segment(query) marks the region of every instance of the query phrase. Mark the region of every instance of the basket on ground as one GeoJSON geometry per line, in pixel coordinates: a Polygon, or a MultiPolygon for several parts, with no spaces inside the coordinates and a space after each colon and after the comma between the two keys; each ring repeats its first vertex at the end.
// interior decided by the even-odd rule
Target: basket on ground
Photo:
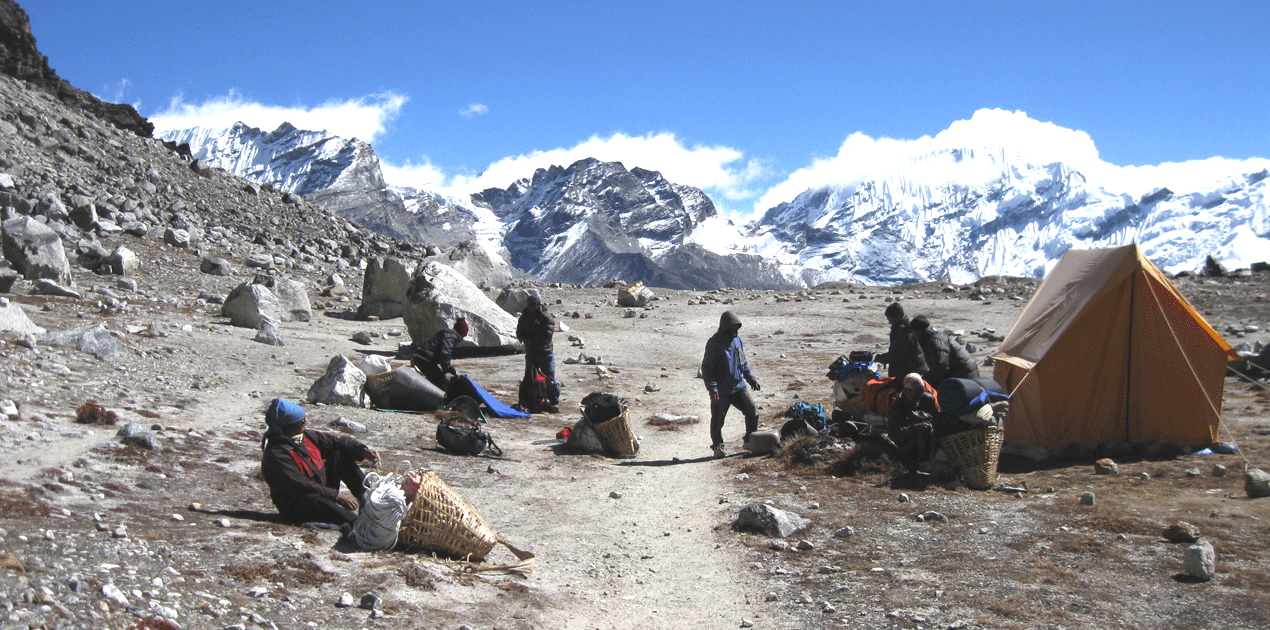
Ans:
{"type": "Polygon", "coordinates": [[[623,410],[621,414],[611,419],[593,424],[596,431],[602,443],[618,457],[623,458],[634,458],[639,451],[639,444],[634,434],[629,421],[629,410],[623,410]]]}
{"type": "Polygon", "coordinates": [[[428,470],[422,473],[422,481],[415,499],[406,514],[401,525],[399,538],[402,543],[455,557],[471,560],[481,560],[487,555],[498,541],[498,537],[473,506],[440,479],[436,472],[428,470]]]}
{"type": "Polygon", "coordinates": [[[995,426],[988,426],[983,428],[957,433],[941,439],[941,445],[961,471],[967,486],[977,489],[989,489],[996,483],[998,461],[1003,441],[1004,430],[995,426]]]}

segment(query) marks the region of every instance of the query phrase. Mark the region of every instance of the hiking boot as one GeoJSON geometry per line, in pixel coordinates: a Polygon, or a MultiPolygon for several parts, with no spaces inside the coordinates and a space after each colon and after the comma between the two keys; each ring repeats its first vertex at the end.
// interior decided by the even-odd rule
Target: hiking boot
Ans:
{"type": "Polygon", "coordinates": [[[548,413],[558,413],[559,409],[558,405],[549,403],[544,406],[544,411],[548,413]]]}
{"type": "Polygon", "coordinates": [[[716,459],[720,459],[726,457],[725,448],[723,444],[712,445],[713,457],[716,459]]]}

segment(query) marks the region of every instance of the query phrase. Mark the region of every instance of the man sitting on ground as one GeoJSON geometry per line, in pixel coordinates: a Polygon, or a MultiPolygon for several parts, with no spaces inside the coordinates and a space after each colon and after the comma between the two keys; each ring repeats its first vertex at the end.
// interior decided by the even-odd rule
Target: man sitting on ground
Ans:
{"type": "Polygon", "coordinates": [[[380,461],[377,452],[349,436],[306,430],[305,412],[298,404],[280,399],[273,399],[265,414],[268,429],[262,441],[262,474],[270,490],[271,499],[285,520],[295,523],[323,523],[337,526],[346,534],[356,519],[361,497],[365,491],[365,475],[356,462],[366,460],[373,467],[380,461]],[[341,481],[353,495],[339,493],[341,481]]]}
{"type": "Polygon", "coordinates": [[[918,373],[910,373],[904,377],[904,386],[900,395],[890,406],[888,414],[888,435],[897,447],[901,462],[911,469],[930,459],[935,454],[934,427],[934,418],[940,412],[935,398],[926,389],[926,384],[918,373]]]}

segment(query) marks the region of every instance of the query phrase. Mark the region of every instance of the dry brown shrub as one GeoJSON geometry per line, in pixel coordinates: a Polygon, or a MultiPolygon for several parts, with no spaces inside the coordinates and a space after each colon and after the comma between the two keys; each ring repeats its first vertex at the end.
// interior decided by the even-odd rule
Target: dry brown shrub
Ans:
{"type": "Polygon", "coordinates": [[[51,514],[49,506],[43,502],[21,494],[10,492],[0,493],[0,513],[9,516],[17,515],[47,517],[51,514]]]}
{"type": "Polygon", "coordinates": [[[400,573],[406,585],[421,590],[432,591],[436,590],[436,586],[434,578],[431,573],[412,562],[401,567],[400,573]]]}
{"type": "Polygon", "coordinates": [[[222,570],[227,574],[239,581],[244,582],[250,582],[262,578],[270,576],[274,570],[274,566],[270,563],[263,562],[250,565],[232,566],[222,566],[222,570]]]}
{"type": "Polygon", "coordinates": [[[78,408],[76,412],[76,422],[83,424],[98,424],[113,425],[117,423],[118,417],[116,413],[108,410],[103,407],[94,400],[89,400],[78,408]]]}

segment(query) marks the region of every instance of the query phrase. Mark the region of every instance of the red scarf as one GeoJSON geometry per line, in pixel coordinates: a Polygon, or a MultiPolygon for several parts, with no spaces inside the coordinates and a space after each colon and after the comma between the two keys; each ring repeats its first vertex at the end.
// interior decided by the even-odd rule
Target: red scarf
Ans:
{"type": "Polygon", "coordinates": [[[312,479],[317,479],[316,471],[322,471],[324,464],[321,455],[314,443],[306,438],[302,438],[302,442],[306,449],[308,455],[309,463],[304,460],[295,448],[290,449],[290,453],[299,468],[304,474],[312,479]]]}

